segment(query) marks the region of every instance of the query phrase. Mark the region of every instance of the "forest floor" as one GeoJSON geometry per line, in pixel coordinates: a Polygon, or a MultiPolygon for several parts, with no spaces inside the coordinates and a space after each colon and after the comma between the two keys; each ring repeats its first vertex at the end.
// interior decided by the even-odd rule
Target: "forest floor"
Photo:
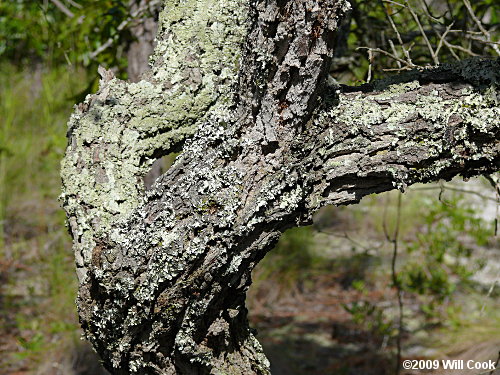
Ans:
{"type": "MultiPolygon", "coordinates": [[[[273,375],[325,374],[344,374],[391,375],[395,373],[398,311],[397,290],[391,283],[390,266],[392,258],[391,248],[366,221],[368,217],[375,221],[370,212],[381,205],[368,202],[368,207],[362,205],[355,209],[364,213],[364,223],[360,223],[358,215],[352,208],[328,209],[319,214],[313,227],[296,229],[286,233],[275,250],[277,255],[270,254],[254,272],[255,283],[250,289],[248,302],[251,325],[258,329],[258,336],[271,362],[273,375]],[[366,230],[361,233],[355,230],[359,225],[366,230]]],[[[72,274],[72,261],[69,238],[66,234],[39,229],[42,234],[36,232],[36,223],[29,222],[33,209],[18,211],[17,228],[10,228],[9,233],[19,240],[5,245],[10,252],[1,260],[0,319],[0,375],[94,375],[105,374],[92,350],[80,338],[76,314],[72,301],[76,287],[72,274]],[[49,264],[43,263],[57,247],[62,248],[60,256],[49,264]],[[22,223],[35,230],[28,234],[22,223]]],[[[487,259],[488,272],[482,276],[484,285],[476,284],[471,288],[457,288],[432,315],[422,311],[423,302],[429,297],[407,292],[403,293],[402,359],[472,359],[477,361],[496,360],[500,349],[500,314],[499,293],[491,279],[500,268],[498,248],[479,254],[487,259]]],[[[403,252],[397,260],[400,269],[416,255],[403,252]]],[[[452,375],[472,375],[480,372],[456,371],[452,375]]],[[[428,373],[423,371],[401,371],[401,375],[428,373]]]]}
{"type": "MultiPolygon", "coordinates": [[[[396,315],[396,290],[385,283],[384,278],[378,275],[378,281],[363,290],[352,288],[352,278],[358,272],[352,268],[344,267],[328,274],[313,275],[306,281],[284,286],[272,280],[259,281],[249,293],[250,324],[258,329],[258,336],[271,362],[273,375],[313,375],[344,374],[387,375],[394,374],[396,338],[394,332],[380,329],[385,318],[370,315],[357,319],[344,307],[362,301],[368,305],[379,307],[385,313],[396,315]],[[372,326],[367,321],[377,321],[372,326]]],[[[0,321],[0,353],[0,375],[98,375],[107,373],[99,366],[97,358],[88,345],[79,340],[80,331],[76,327],[76,313],[67,317],[67,330],[48,333],[38,325],[40,317],[50,323],[54,317],[43,315],[43,297],[38,297],[26,287],[23,291],[20,285],[37,277],[35,268],[18,263],[10,266],[8,285],[18,285],[19,289],[4,290],[0,321]]],[[[411,314],[419,310],[418,298],[408,295],[404,296],[405,318],[405,330],[402,337],[403,351],[402,359],[472,359],[477,361],[496,360],[500,346],[500,319],[498,315],[498,300],[469,294],[454,295],[455,303],[468,304],[471,308],[484,307],[482,314],[473,314],[469,311],[461,311],[454,321],[426,320],[422,314],[411,314]]],[[[369,256],[353,267],[366,269],[365,277],[372,277],[382,265],[379,259],[369,256]]],[[[480,372],[454,371],[453,375],[472,375],[480,372]]],[[[403,371],[401,375],[428,373],[403,371]]]]}
{"type": "MultiPolygon", "coordinates": [[[[312,290],[295,290],[280,298],[272,298],[272,303],[268,304],[258,301],[252,301],[251,320],[258,331],[258,338],[263,345],[266,353],[271,362],[273,375],[296,375],[309,374],[313,375],[340,374],[390,375],[395,373],[396,357],[396,335],[385,336],[361,323],[353,321],[353,317],[342,307],[358,300],[367,301],[374,305],[390,307],[396,303],[396,292],[392,289],[380,289],[365,293],[347,289],[327,278],[315,282],[312,290]]],[[[408,318],[405,324],[413,327],[405,329],[402,339],[403,351],[401,360],[440,359],[462,359],[480,361],[497,360],[500,348],[499,321],[492,320],[491,315],[470,319],[457,327],[450,327],[449,322],[437,322],[425,324],[425,319],[408,318]]],[[[406,310],[418,309],[415,299],[409,298],[404,300],[406,310]]],[[[415,374],[426,373],[445,374],[445,371],[404,371],[402,368],[400,374],[415,374]]],[[[481,372],[464,370],[450,373],[456,375],[473,375],[481,372]]],[[[462,296],[466,301],[468,296],[462,296]]]]}

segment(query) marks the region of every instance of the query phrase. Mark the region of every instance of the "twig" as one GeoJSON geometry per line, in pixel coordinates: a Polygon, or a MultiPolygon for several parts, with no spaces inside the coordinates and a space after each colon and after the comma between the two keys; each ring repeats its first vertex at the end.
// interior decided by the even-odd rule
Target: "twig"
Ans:
{"type": "MultiPolygon", "coordinates": [[[[486,30],[482,24],[482,23],[477,17],[474,12],[470,3],[469,0],[463,0],[464,3],[469,13],[479,29],[483,34],[486,38],[488,42],[491,42],[491,37],[490,33],[486,30]]],[[[500,56],[500,49],[496,44],[492,44],[492,47],[499,56],[500,56]]]]}
{"type": "MultiPolygon", "coordinates": [[[[121,22],[117,28],[118,32],[122,31],[125,27],[127,27],[130,22],[136,19],[141,15],[149,8],[156,6],[162,1],[160,0],[153,0],[148,3],[132,12],[131,13],[130,17],[121,22]]],[[[115,40],[115,36],[111,37],[98,48],[93,52],[89,54],[90,59],[94,59],[98,55],[108,48],[113,44],[115,40]]]]}
{"type": "Polygon", "coordinates": [[[489,41],[479,38],[473,37],[469,37],[469,39],[485,44],[490,45],[500,45],[500,42],[489,41]]]}
{"type": "MultiPolygon", "coordinates": [[[[499,274],[498,273],[496,278],[489,289],[486,296],[486,299],[490,297],[498,281],[499,274]]],[[[486,304],[486,301],[482,306],[481,309],[480,314],[481,316],[484,312],[486,304]]]]}
{"type": "Polygon", "coordinates": [[[425,32],[418,16],[414,11],[410,5],[409,7],[408,0],[405,0],[406,6],[409,11],[417,24],[418,27],[421,33],[428,48],[432,58],[435,65],[439,65],[439,60],[425,32]]]}
{"type": "Polygon", "coordinates": [[[51,2],[65,14],[69,17],[72,18],[74,17],[74,13],[73,13],[62,3],[58,0],[51,0],[51,2]]]}
{"type": "Polygon", "coordinates": [[[373,54],[373,50],[369,49],[368,50],[368,57],[369,63],[367,79],[367,83],[369,83],[371,81],[372,75],[372,65],[374,57],[373,54]]]}
{"type": "Polygon", "coordinates": [[[411,70],[414,69],[407,66],[406,67],[396,68],[387,68],[381,69],[385,72],[398,72],[411,70]]]}
{"type": "Polygon", "coordinates": [[[384,214],[383,227],[386,238],[393,246],[393,253],[391,263],[391,272],[393,285],[396,287],[398,304],[398,334],[396,340],[396,350],[397,348],[396,362],[395,375],[400,374],[401,364],[402,341],[403,323],[403,307],[404,309],[401,286],[397,277],[396,264],[398,253],[398,248],[400,227],[401,215],[402,193],[398,193],[398,198],[396,220],[396,226],[392,236],[389,234],[386,222],[387,204],[384,208],[384,214]]]}
{"type": "Polygon", "coordinates": [[[442,181],[439,181],[439,185],[440,191],[438,198],[439,201],[444,205],[451,208],[455,208],[455,206],[454,205],[449,203],[444,200],[445,187],[442,181]]]}
{"type": "Polygon", "coordinates": [[[348,241],[364,250],[366,254],[367,253],[371,251],[369,250],[376,250],[380,248],[384,244],[380,244],[377,246],[369,247],[356,240],[349,235],[345,230],[343,234],[332,232],[331,232],[321,229],[315,228],[316,231],[333,237],[343,238],[348,240],[348,241]]]}
{"type": "MultiPolygon", "coordinates": [[[[390,39],[388,39],[388,42],[394,55],[399,57],[397,53],[397,51],[392,40],[390,39]]],[[[400,61],[396,61],[397,64],[399,69],[401,69],[402,65],[401,67],[401,63],[400,61]]]]}
{"type": "Polygon", "coordinates": [[[83,8],[82,5],[79,4],[74,1],[70,0],[66,0],[69,4],[79,9],[82,9],[83,8]]]}
{"type": "Polygon", "coordinates": [[[400,369],[401,355],[401,344],[403,329],[403,305],[402,292],[400,284],[397,279],[396,266],[396,260],[398,253],[398,241],[400,224],[401,208],[402,195],[400,192],[398,195],[397,224],[394,236],[393,249],[392,272],[393,283],[394,283],[397,289],[397,295],[399,311],[398,331],[397,342],[397,356],[396,375],[399,374],[400,369]]]}
{"type": "Polygon", "coordinates": [[[442,15],[438,17],[435,16],[431,14],[431,10],[429,7],[429,6],[425,0],[420,0],[421,6],[421,7],[429,18],[430,18],[435,22],[439,22],[439,19],[444,17],[446,13],[446,12],[442,15]]]}
{"type": "Polygon", "coordinates": [[[394,55],[387,51],[383,50],[379,48],[361,47],[357,47],[357,50],[361,49],[365,49],[370,50],[373,52],[378,52],[390,57],[395,60],[400,62],[411,68],[415,67],[415,65],[394,55]]]}
{"type": "Polygon", "coordinates": [[[498,365],[500,361],[500,351],[499,351],[496,362],[495,363],[494,368],[490,373],[489,371],[489,375],[493,375],[493,374],[498,367],[498,365]]]}
{"type": "Polygon", "coordinates": [[[494,188],[496,195],[496,203],[497,201],[494,228],[494,232],[495,238],[498,234],[498,219],[499,215],[500,199],[500,185],[498,181],[494,181],[494,180],[491,176],[487,175],[486,174],[485,178],[492,186],[494,188]]]}
{"type": "Polygon", "coordinates": [[[454,22],[452,22],[446,29],[446,30],[442,36],[436,31],[435,31],[436,33],[439,37],[440,38],[437,49],[436,50],[436,55],[438,55],[440,50],[442,47],[446,37],[449,32],[450,32],[451,28],[454,24],[454,22]]]}
{"type": "MultiPolygon", "coordinates": [[[[480,56],[469,49],[456,45],[454,45],[446,41],[442,42],[451,50],[452,49],[456,49],[465,53],[466,53],[471,56],[480,56]]],[[[458,57],[456,58],[460,60],[458,57]]]]}
{"type": "Polygon", "coordinates": [[[392,0],[382,0],[385,2],[390,3],[396,5],[397,5],[404,8],[406,6],[403,4],[399,3],[392,0]]]}
{"type": "MultiPolygon", "coordinates": [[[[405,63],[408,66],[414,66],[411,59],[409,52],[405,47],[400,34],[391,16],[384,5],[383,7],[386,14],[386,16],[396,34],[399,43],[407,60],[405,63]]],[[[402,4],[397,3],[390,0],[381,0],[383,1],[391,3],[404,7],[404,5],[402,4]]]]}
{"type": "MultiPolygon", "coordinates": [[[[496,199],[489,197],[485,195],[472,190],[470,190],[458,188],[443,184],[443,188],[447,190],[458,192],[475,195],[483,199],[492,201],[496,202],[496,199]]],[[[414,187],[410,189],[413,190],[422,191],[427,190],[434,190],[441,189],[441,187],[414,187]]]]}

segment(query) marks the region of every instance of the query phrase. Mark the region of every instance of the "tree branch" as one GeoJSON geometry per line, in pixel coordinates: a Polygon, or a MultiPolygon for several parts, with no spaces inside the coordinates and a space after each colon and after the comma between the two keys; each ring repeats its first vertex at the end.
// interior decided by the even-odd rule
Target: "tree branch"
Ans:
{"type": "Polygon", "coordinates": [[[326,91],[325,80],[332,54],[331,40],[347,4],[336,0],[252,1],[247,9],[238,2],[194,1],[168,3],[161,20],[159,39],[149,80],[130,85],[117,80],[104,70],[99,93],[88,97],[69,122],[69,144],[63,166],[63,201],[72,233],[80,287],[78,301],[80,319],[86,334],[113,374],[207,374],[212,373],[269,374],[269,364],[246,319],[245,294],[251,282],[251,270],[288,227],[310,223],[314,212],[325,204],[349,204],[359,201],[364,195],[462,174],[468,175],[491,172],[499,168],[497,84],[499,80],[498,61],[475,60],[431,71],[416,72],[342,92],[326,91]],[[146,193],[140,180],[156,156],[183,147],[174,164],[146,193]],[[239,44],[248,35],[241,60],[234,46],[239,44]],[[234,75],[238,60],[242,62],[238,76],[234,75]]]}

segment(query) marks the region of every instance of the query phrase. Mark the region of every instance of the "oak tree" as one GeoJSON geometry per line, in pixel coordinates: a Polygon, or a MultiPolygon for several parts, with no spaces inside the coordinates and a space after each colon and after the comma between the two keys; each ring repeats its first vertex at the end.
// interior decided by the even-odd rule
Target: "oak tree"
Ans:
{"type": "Polygon", "coordinates": [[[335,48],[336,32],[350,5],[344,0],[166,0],[160,16],[157,43],[148,73],[137,83],[124,82],[102,68],[99,91],[77,106],[68,124],[68,145],[62,165],[63,203],[73,240],[79,286],[77,303],[82,328],[112,374],[269,374],[269,364],[246,318],[245,295],[251,281],[251,271],[287,228],[308,224],[321,206],[355,204],[365,195],[406,187],[412,184],[494,172],[500,168],[498,84],[500,77],[500,60],[474,59],[430,69],[415,70],[357,87],[328,84],[327,75],[335,48]],[[181,152],[172,166],[146,190],[143,179],[156,159],[174,152],[181,152]]]}

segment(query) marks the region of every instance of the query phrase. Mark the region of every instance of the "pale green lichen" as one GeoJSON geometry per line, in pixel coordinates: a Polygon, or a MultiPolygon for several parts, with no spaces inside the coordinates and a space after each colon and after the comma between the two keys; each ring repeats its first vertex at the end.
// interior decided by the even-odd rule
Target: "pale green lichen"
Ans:
{"type": "Polygon", "coordinates": [[[382,91],[380,94],[372,96],[375,100],[384,100],[392,98],[401,95],[402,93],[406,93],[417,89],[421,87],[420,83],[416,80],[413,81],[400,83],[398,84],[392,84],[385,88],[385,85],[380,85],[378,80],[375,82],[374,87],[375,91],[382,91]],[[383,91],[380,89],[384,88],[383,91]]]}
{"type": "MultiPolygon", "coordinates": [[[[72,227],[74,235],[79,239],[77,248],[78,258],[83,260],[79,266],[89,265],[92,250],[95,246],[94,238],[108,236],[114,224],[127,217],[138,205],[144,193],[141,178],[148,171],[158,152],[166,153],[193,133],[211,112],[223,113],[230,101],[231,90],[236,79],[241,46],[246,30],[247,8],[238,1],[169,1],[160,16],[160,34],[167,37],[158,40],[153,59],[153,66],[149,81],[144,80],[137,83],[126,83],[115,79],[101,81],[100,93],[87,97],[81,110],[77,110],[72,116],[69,123],[71,141],[61,168],[64,189],[61,198],[68,215],[76,217],[78,221],[72,227]]],[[[85,273],[79,272],[79,277],[84,277],[85,273]]]]}
{"type": "Polygon", "coordinates": [[[189,0],[187,1],[169,1],[160,15],[158,35],[163,35],[157,41],[157,45],[152,60],[152,75],[155,80],[172,85],[176,94],[176,100],[169,103],[169,112],[174,113],[179,120],[186,119],[193,115],[200,118],[215,101],[228,105],[231,90],[236,82],[242,43],[246,34],[247,4],[234,0],[203,0],[189,0]]]}

